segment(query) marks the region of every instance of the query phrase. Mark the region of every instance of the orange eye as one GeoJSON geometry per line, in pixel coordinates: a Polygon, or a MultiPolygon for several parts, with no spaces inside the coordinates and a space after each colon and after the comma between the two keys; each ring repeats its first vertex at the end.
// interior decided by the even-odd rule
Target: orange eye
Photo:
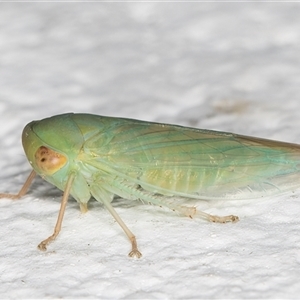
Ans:
{"type": "Polygon", "coordinates": [[[66,157],[61,154],[54,151],[44,146],[42,146],[36,151],[35,155],[35,159],[37,167],[46,173],[50,175],[54,173],[63,167],[67,161],[66,157]]]}

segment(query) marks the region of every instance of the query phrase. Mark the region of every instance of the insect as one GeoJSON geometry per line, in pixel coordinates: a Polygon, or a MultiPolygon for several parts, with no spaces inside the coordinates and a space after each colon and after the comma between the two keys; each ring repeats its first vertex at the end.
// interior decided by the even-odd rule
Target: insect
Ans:
{"type": "Polygon", "coordinates": [[[115,195],[131,200],[139,200],[156,205],[167,207],[189,217],[198,216],[209,221],[225,223],[238,221],[238,217],[232,215],[223,217],[210,215],[193,207],[184,205],[178,200],[197,199],[211,200],[222,199],[247,199],[267,196],[299,187],[300,159],[300,145],[221,132],[121,118],[117,118],[86,114],[78,114],[68,113],[29,123],[23,130],[22,141],[26,155],[33,169],[21,190],[16,195],[0,193],[0,197],[19,198],[25,195],[36,174],[57,187],[64,192],[54,233],[38,245],[39,250],[46,250],[48,244],[54,240],[60,232],[64,213],[70,194],[79,204],[82,212],[87,212],[87,203],[92,197],[103,204],[123,229],[131,242],[131,249],[129,256],[141,257],[135,237],[114,209],[111,203],[115,195]]]}

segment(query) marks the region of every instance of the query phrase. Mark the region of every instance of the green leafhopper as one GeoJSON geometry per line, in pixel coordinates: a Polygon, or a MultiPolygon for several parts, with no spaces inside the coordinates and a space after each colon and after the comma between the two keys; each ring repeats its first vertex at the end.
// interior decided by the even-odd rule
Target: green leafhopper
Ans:
{"type": "Polygon", "coordinates": [[[7,194],[0,194],[0,197],[18,198],[25,195],[36,173],[64,192],[56,225],[53,234],[38,245],[39,250],[46,250],[47,245],[56,238],[60,231],[67,202],[70,194],[79,204],[82,212],[87,211],[87,204],[91,197],[102,203],[108,210],[123,229],[131,242],[132,248],[128,256],[141,257],[134,234],[128,228],[114,209],[111,203],[115,195],[131,200],[140,200],[144,202],[167,207],[189,217],[198,216],[209,221],[225,223],[238,221],[238,217],[232,215],[223,217],[213,216],[198,210],[194,207],[182,205],[179,200],[198,199],[202,200],[231,199],[248,199],[262,197],[297,188],[299,184],[300,160],[300,145],[222,132],[120,118],[107,117],[88,114],[78,114],[68,113],[29,123],[23,130],[22,141],[26,155],[33,169],[23,187],[17,195],[7,194]]]}

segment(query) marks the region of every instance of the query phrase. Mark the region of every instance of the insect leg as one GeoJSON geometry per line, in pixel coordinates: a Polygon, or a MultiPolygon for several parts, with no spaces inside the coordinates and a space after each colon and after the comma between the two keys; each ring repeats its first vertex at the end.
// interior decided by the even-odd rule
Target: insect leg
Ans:
{"type": "Polygon", "coordinates": [[[140,251],[139,251],[137,247],[137,243],[136,239],[134,235],[129,229],[117,213],[114,209],[109,201],[103,200],[102,201],[104,205],[114,218],[117,222],[122,228],[128,237],[132,245],[132,249],[128,255],[131,257],[135,257],[140,258],[142,255],[140,251]]]}
{"type": "Polygon", "coordinates": [[[202,218],[207,220],[207,221],[219,223],[226,223],[230,222],[234,223],[239,221],[239,217],[234,215],[223,216],[219,216],[211,215],[201,211],[197,211],[196,215],[197,215],[202,218]]]}
{"type": "Polygon", "coordinates": [[[33,170],[32,170],[25,182],[21,189],[20,190],[17,194],[13,194],[5,193],[0,194],[0,198],[7,198],[14,199],[18,199],[25,195],[27,192],[36,174],[37,173],[33,170]]]}
{"type": "Polygon", "coordinates": [[[199,210],[195,207],[177,204],[185,200],[190,200],[184,198],[180,200],[171,196],[162,196],[147,194],[147,192],[144,192],[144,194],[140,196],[140,200],[141,198],[143,201],[143,197],[147,197],[148,202],[155,204],[159,204],[160,206],[164,206],[170,208],[171,210],[179,212],[179,213],[188,217],[193,218],[194,216],[199,217],[206,220],[211,222],[222,223],[232,222],[236,222],[240,219],[238,217],[233,215],[225,216],[217,216],[211,215],[199,210]]]}
{"type": "MultiPolygon", "coordinates": [[[[138,199],[155,205],[168,207],[170,209],[174,211],[178,211],[179,213],[189,217],[197,216],[208,221],[220,223],[236,222],[240,219],[238,217],[233,215],[225,216],[214,216],[201,211],[197,211],[196,207],[191,207],[178,204],[178,198],[171,196],[167,196],[156,194],[151,193],[143,189],[130,185],[123,181],[119,181],[115,180],[112,184],[118,189],[113,191],[116,194],[123,196],[124,192],[128,195],[131,195],[131,199],[138,199]]],[[[180,199],[181,201],[185,199],[180,199]]]]}
{"type": "MultiPolygon", "coordinates": [[[[206,220],[211,222],[222,223],[232,222],[236,222],[240,219],[238,217],[233,215],[225,216],[216,216],[208,214],[200,210],[199,210],[195,207],[176,204],[177,199],[171,196],[161,196],[148,194],[147,192],[144,192],[139,195],[140,199],[156,205],[168,207],[170,209],[188,217],[193,218],[194,216],[199,217],[206,220]]],[[[181,201],[185,199],[180,199],[181,201]]]]}
{"type": "Polygon", "coordinates": [[[64,214],[68,199],[71,187],[76,175],[75,173],[71,173],[68,178],[65,188],[63,196],[61,202],[59,213],[56,224],[54,229],[54,233],[46,239],[41,242],[38,246],[39,251],[40,250],[45,251],[47,250],[47,245],[55,239],[59,233],[60,232],[64,214]]]}
{"type": "Polygon", "coordinates": [[[87,203],[80,203],[80,209],[81,213],[86,213],[88,210],[87,203]]]}

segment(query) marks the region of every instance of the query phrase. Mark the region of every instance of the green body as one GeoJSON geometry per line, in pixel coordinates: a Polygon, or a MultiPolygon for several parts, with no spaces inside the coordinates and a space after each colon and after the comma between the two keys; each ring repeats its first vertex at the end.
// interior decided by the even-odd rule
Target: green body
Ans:
{"type": "Polygon", "coordinates": [[[67,179],[72,172],[76,174],[70,193],[79,203],[87,203],[92,196],[99,201],[112,199],[115,194],[128,199],[137,199],[161,205],[161,199],[181,197],[210,200],[215,199],[243,199],[260,197],[300,187],[299,177],[300,169],[300,146],[298,145],[220,132],[163,124],[85,114],[74,114],[70,113],[32,122],[25,127],[23,133],[23,145],[28,159],[35,171],[48,181],[64,191],[67,179]],[[62,155],[66,160],[54,170],[42,170],[37,159],[37,151],[42,145],[62,155]]]}

